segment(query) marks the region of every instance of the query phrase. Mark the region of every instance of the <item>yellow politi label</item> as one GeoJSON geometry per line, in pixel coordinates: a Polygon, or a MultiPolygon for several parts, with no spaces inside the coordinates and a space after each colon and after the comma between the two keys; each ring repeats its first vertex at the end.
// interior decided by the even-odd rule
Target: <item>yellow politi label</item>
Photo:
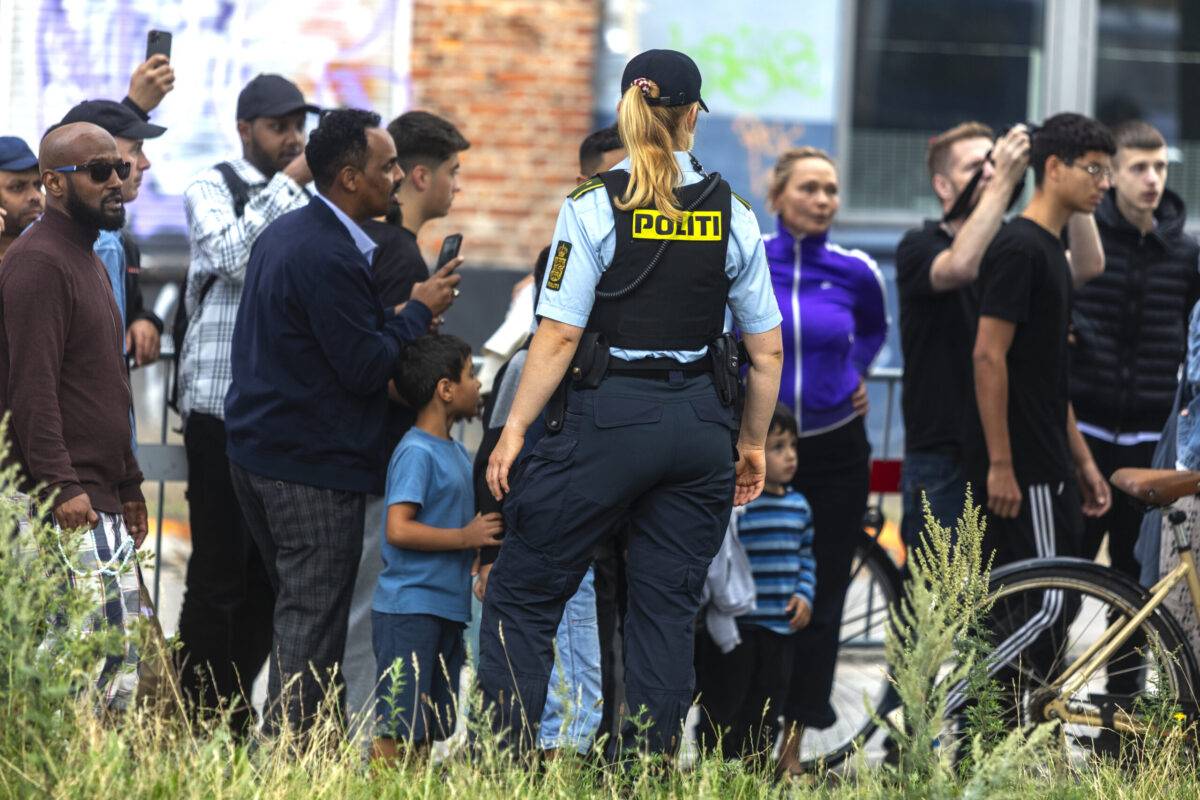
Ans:
{"type": "Polygon", "coordinates": [[[678,222],[673,222],[656,210],[638,209],[633,212],[633,223],[632,238],[637,239],[671,240],[708,242],[718,242],[722,239],[721,215],[720,211],[702,211],[684,212],[678,222]]]}

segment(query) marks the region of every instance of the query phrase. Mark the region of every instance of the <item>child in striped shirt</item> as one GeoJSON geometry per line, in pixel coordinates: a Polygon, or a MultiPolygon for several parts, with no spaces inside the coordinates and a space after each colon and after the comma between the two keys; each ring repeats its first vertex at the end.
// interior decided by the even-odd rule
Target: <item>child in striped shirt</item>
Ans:
{"type": "Polygon", "coordinates": [[[790,685],[794,648],[790,635],[810,622],[816,580],[811,509],[805,497],[789,486],[797,466],[797,430],[794,414],[780,403],[773,417],[766,444],[766,477],[763,495],[746,506],[736,522],[736,533],[748,557],[756,588],[756,610],[736,619],[741,643],[725,654],[705,632],[697,635],[697,687],[700,694],[701,718],[696,734],[702,748],[714,748],[718,741],[724,758],[765,756],[771,752],[778,729],[777,719],[790,685]]]}

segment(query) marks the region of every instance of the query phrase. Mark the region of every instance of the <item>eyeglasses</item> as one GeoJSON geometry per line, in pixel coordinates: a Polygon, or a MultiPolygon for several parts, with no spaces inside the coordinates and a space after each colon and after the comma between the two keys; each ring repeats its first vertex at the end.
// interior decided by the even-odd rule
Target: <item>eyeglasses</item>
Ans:
{"type": "Polygon", "coordinates": [[[72,165],[56,168],[52,171],[61,173],[86,172],[92,181],[98,184],[102,184],[108,181],[115,169],[118,179],[125,180],[130,176],[132,165],[127,161],[114,162],[98,161],[77,165],[72,165]]]}
{"type": "Polygon", "coordinates": [[[1094,181],[1098,181],[1102,179],[1111,181],[1114,174],[1110,168],[1103,167],[1095,163],[1082,163],[1074,162],[1069,165],[1078,167],[1084,170],[1094,181]]]}

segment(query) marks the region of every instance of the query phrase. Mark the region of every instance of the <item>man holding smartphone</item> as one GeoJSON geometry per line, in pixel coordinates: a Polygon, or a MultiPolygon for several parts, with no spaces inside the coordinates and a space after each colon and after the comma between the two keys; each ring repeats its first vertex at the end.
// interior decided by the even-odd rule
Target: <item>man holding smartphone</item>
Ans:
{"type": "MultiPolygon", "coordinates": [[[[427,221],[446,216],[458,190],[459,153],[471,145],[450,122],[427,112],[415,111],[402,114],[387,127],[397,151],[397,162],[405,174],[399,191],[394,194],[386,221],[368,220],[360,226],[378,246],[373,265],[373,283],[378,296],[385,309],[416,299],[432,310],[434,330],[443,322],[443,316],[459,292],[457,269],[464,260],[455,250],[448,262],[439,256],[436,273],[432,276],[417,241],[421,229],[427,221]]],[[[370,711],[377,674],[371,634],[371,607],[375,586],[382,567],[379,519],[383,513],[383,496],[367,495],[363,548],[351,606],[349,626],[342,668],[345,675],[348,715],[370,711]]],[[[398,402],[398,396],[392,393],[387,414],[385,452],[390,454],[415,421],[415,411],[398,402]]]]}

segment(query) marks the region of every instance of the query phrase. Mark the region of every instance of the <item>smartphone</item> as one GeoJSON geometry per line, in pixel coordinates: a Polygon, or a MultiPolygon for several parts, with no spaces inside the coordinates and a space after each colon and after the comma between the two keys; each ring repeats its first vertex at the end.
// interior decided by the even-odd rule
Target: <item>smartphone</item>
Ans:
{"type": "Polygon", "coordinates": [[[446,237],[443,241],[436,265],[435,271],[439,270],[452,260],[457,257],[460,249],[463,237],[461,233],[456,233],[446,237]]]}
{"type": "Polygon", "coordinates": [[[172,36],[170,32],[155,30],[150,30],[147,35],[147,41],[146,60],[148,60],[153,56],[159,54],[165,55],[169,59],[171,54],[172,36]]]}

